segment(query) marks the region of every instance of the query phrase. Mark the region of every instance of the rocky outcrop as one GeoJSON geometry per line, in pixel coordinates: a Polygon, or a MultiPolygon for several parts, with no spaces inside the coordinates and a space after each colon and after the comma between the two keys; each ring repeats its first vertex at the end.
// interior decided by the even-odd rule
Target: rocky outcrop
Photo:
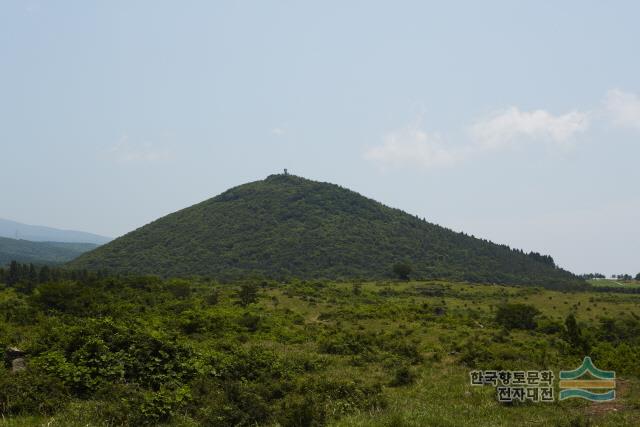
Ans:
{"type": "Polygon", "coordinates": [[[23,351],[15,347],[8,347],[5,351],[5,364],[11,368],[11,372],[15,373],[26,369],[26,352],[23,351]]]}

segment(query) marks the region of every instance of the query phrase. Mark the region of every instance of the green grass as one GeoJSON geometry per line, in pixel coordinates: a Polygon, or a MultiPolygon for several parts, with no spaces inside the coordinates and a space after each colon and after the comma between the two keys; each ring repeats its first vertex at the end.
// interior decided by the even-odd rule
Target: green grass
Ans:
{"type": "Polygon", "coordinates": [[[640,281],[632,280],[603,279],[593,279],[587,281],[590,285],[597,287],[610,287],[631,288],[640,288],[640,281]]]}

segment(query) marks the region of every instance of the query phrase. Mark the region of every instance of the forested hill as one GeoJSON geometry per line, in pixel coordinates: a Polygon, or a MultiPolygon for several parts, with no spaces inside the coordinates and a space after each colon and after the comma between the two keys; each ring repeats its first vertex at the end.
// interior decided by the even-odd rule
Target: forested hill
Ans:
{"type": "Polygon", "coordinates": [[[103,244],[112,240],[111,238],[81,231],[69,230],[65,230],[42,226],[25,224],[0,218],[0,237],[12,238],[36,242],[50,242],[73,243],[91,243],[95,245],[103,244]]]}
{"type": "Polygon", "coordinates": [[[14,260],[22,263],[45,264],[61,264],[71,260],[77,257],[81,254],[97,247],[97,245],[89,243],[49,242],[35,242],[24,240],[0,237],[0,267],[5,265],[14,260]]]}
{"type": "Polygon", "coordinates": [[[554,285],[583,283],[576,276],[555,266],[551,257],[526,253],[450,230],[389,207],[334,184],[317,182],[290,175],[272,175],[263,180],[235,187],[213,198],[161,218],[82,256],[70,263],[69,267],[106,270],[122,273],[174,276],[206,275],[222,279],[252,276],[314,278],[384,278],[392,276],[392,264],[405,261],[413,267],[412,277],[421,278],[449,278],[477,282],[554,285]]]}

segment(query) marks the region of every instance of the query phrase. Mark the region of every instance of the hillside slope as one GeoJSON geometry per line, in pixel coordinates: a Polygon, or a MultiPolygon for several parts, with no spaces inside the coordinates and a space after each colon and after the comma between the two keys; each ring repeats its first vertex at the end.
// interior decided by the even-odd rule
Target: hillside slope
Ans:
{"type": "Polygon", "coordinates": [[[103,244],[112,240],[111,238],[81,231],[69,230],[65,230],[42,226],[22,224],[18,222],[0,218],[0,237],[38,242],[89,243],[97,245],[103,244]]]}
{"type": "Polygon", "coordinates": [[[391,266],[398,261],[408,261],[413,267],[415,277],[432,278],[452,278],[478,282],[493,282],[535,284],[582,283],[575,276],[554,266],[552,258],[527,254],[437,226],[333,184],[317,182],[290,175],[271,175],[267,179],[235,187],[213,198],[161,218],[89,253],[84,254],[69,264],[73,268],[105,269],[113,272],[173,276],[204,275],[220,278],[230,278],[254,275],[278,278],[292,277],[309,278],[383,278],[391,276],[391,266]]]}
{"type": "Polygon", "coordinates": [[[0,266],[5,265],[14,260],[22,263],[45,264],[61,264],[71,260],[77,257],[81,254],[96,248],[97,245],[89,243],[49,242],[38,242],[0,237],[0,266]]]}

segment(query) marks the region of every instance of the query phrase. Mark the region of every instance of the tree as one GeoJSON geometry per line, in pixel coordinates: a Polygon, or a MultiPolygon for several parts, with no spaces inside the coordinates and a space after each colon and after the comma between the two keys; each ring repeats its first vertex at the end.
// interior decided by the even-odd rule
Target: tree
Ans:
{"type": "Polygon", "coordinates": [[[258,298],[258,287],[254,284],[243,284],[240,289],[238,293],[239,302],[241,306],[246,307],[251,304],[256,302],[258,298]]]}
{"type": "Polygon", "coordinates": [[[359,283],[354,283],[353,286],[352,290],[354,295],[361,295],[362,293],[362,285],[359,283]]]}
{"type": "Polygon", "coordinates": [[[187,280],[181,279],[174,279],[169,281],[168,281],[166,285],[169,292],[170,292],[177,298],[184,299],[190,296],[192,291],[191,287],[191,283],[187,280]]]}
{"type": "Polygon", "coordinates": [[[20,277],[20,269],[18,264],[15,260],[10,263],[10,265],[9,270],[6,281],[8,285],[14,285],[19,281],[20,277]]]}
{"type": "Polygon", "coordinates": [[[407,263],[396,263],[393,267],[393,273],[398,276],[401,280],[409,280],[409,276],[412,272],[413,270],[411,266],[407,263]]]}
{"type": "Polygon", "coordinates": [[[635,279],[636,281],[640,281],[640,273],[638,273],[635,277],[635,279]]]}
{"type": "Polygon", "coordinates": [[[517,303],[519,304],[505,304],[498,307],[496,314],[496,322],[507,329],[526,329],[531,330],[536,328],[537,324],[535,317],[540,313],[538,309],[530,305],[517,303]]]}
{"type": "Polygon", "coordinates": [[[577,322],[574,314],[570,313],[565,320],[565,338],[576,352],[581,353],[588,353],[589,347],[588,341],[583,335],[580,327],[577,322]]]}
{"type": "Polygon", "coordinates": [[[38,278],[38,274],[34,265],[35,264],[29,264],[28,281],[31,285],[35,284],[37,282],[38,278]]]}
{"type": "Polygon", "coordinates": [[[40,269],[39,276],[39,283],[46,283],[50,281],[51,279],[51,271],[49,267],[45,265],[40,269]]]}
{"type": "Polygon", "coordinates": [[[220,292],[217,288],[213,288],[205,297],[205,300],[207,304],[212,306],[218,304],[220,297],[220,292]]]}

